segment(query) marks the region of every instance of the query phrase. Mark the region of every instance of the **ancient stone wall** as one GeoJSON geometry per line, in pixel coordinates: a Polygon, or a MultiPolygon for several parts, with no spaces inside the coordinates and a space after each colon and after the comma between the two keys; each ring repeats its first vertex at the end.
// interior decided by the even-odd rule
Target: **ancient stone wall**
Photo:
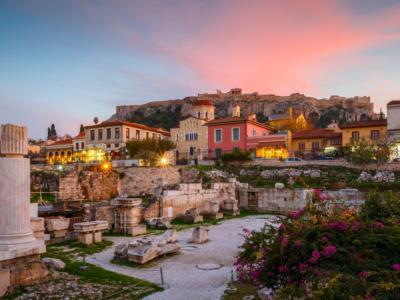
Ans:
{"type": "Polygon", "coordinates": [[[117,188],[118,184],[118,173],[114,172],[106,173],[100,172],[84,171],[78,172],[74,171],[64,176],[60,177],[60,185],[58,198],[64,200],[77,200],[81,199],[86,200],[93,201],[110,200],[118,194],[117,188]]]}
{"type": "Polygon", "coordinates": [[[163,186],[171,186],[179,184],[181,181],[181,176],[180,167],[173,166],[173,167],[160,168],[152,167],[133,167],[118,169],[121,175],[120,184],[120,194],[124,194],[132,196],[136,196],[142,194],[154,194],[156,189],[161,185],[162,181],[164,181],[163,186]]]}
{"type": "Polygon", "coordinates": [[[224,207],[224,202],[235,197],[235,183],[213,183],[211,189],[203,189],[202,184],[194,183],[188,184],[180,184],[178,190],[170,190],[164,191],[161,198],[162,212],[163,217],[173,218],[185,214],[186,211],[192,208],[196,208],[201,213],[212,213],[212,202],[218,201],[222,210],[224,207]]]}

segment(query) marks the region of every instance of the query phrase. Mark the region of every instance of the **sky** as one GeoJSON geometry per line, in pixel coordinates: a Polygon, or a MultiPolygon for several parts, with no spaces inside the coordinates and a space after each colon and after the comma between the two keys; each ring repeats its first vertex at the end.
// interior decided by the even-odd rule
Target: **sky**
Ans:
{"type": "Polygon", "coordinates": [[[400,98],[400,1],[386,0],[306,0],[302,1],[270,0],[210,0],[74,1],[26,1],[0,0],[0,123],[27,124],[30,137],[43,139],[47,133],[47,127],[54,123],[59,134],[77,134],[81,123],[89,126],[96,115],[102,122],[115,113],[115,106],[121,104],[140,104],[155,100],[180,98],[202,92],[226,91],[237,86],[244,91],[288,95],[296,92],[319,98],[328,98],[332,95],[351,96],[370,96],[375,105],[375,110],[384,109],[389,100],[400,98]]]}

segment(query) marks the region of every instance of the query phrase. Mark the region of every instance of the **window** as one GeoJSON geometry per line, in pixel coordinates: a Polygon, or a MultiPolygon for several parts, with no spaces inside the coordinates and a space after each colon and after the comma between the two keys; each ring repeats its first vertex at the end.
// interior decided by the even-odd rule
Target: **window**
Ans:
{"type": "Polygon", "coordinates": [[[240,139],[240,129],[238,128],[232,128],[232,141],[239,141],[240,139]]]}
{"type": "Polygon", "coordinates": [[[119,139],[120,137],[120,128],[115,128],[115,139],[119,139]]]}
{"type": "Polygon", "coordinates": [[[106,148],[111,148],[111,144],[106,144],[106,148]]]}
{"type": "Polygon", "coordinates": [[[378,130],[371,130],[371,140],[379,140],[380,136],[380,131],[378,130]]]}
{"type": "Polygon", "coordinates": [[[114,146],[116,148],[120,147],[119,146],[119,143],[115,143],[114,146]]]}
{"type": "Polygon", "coordinates": [[[197,115],[198,118],[200,118],[200,112],[198,112],[197,115]]]}
{"type": "Polygon", "coordinates": [[[208,112],[205,112],[205,116],[207,120],[208,117],[208,112]]]}
{"type": "Polygon", "coordinates": [[[180,141],[179,140],[179,133],[176,133],[176,142],[180,141]]]}
{"type": "Polygon", "coordinates": [[[140,130],[136,130],[136,139],[139,140],[140,140],[140,130]]]}
{"type": "Polygon", "coordinates": [[[102,140],[103,136],[103,131],[104,130],[100,129],[98,131],[98,140],[102,140]]]}
{"type": "Polygon", "coordinates": [[[126,139],[129,139],[130,137],[130,128],[126,128],[126,139]]]}
{"type": "Polygon", "coordinates": [[[331,144],[332,146],[337,145],[341,145],[341,138],[332,138],[331,140],[331,144]]]}
{"type": "Polygon", "coordinates": [[[106,137],[107,139],[111,139],[111,128],[107,128],[106,131],[106,137]]]}
{"type": "Polygon", "coordinates": [[[95,130],[90,130],[90,140],[93,141],[95,140],[95,130]]]}
{"type": "Polygon", "coordinates": [[[299,150],[305,150],[305,143],[299,143],[299,150]]]}
{"type": "Polygon", "coordinates": [[[149,132],[146,132],[146,139],[149,139],[149,132]]]}
{"type": "Polygon", "coordinates": [[[253,129],[252,131],[252,135],[255,136],[256,136],[256,129],[253,129]]]}
{"type": "Polygon", "coordinates": [[[215,132],[215,142],[221,142],[222,140],[222,129],[216,129],[215,132]]]}
{"type": "Polygon", "coordinates": [[[84,149],[84,142],[81,142],[81,149],[84,149]]]}
{"type": "Polygon", "coordinates": [[[156,138],[156,134],[154,133],[152,133],[152,139],[155,139],[156,138]]]}
{"type": "Polygon", "coordinates": [[[312,150],[318,150],[319,148],[319,142],[312,142],[312,150]]]}
{"type": "Polygon", "coordinates": [[[76,143],[76,150],[79,150],[79,143],[76,143]]]}
{"type": "Polygon", "coordinates": [[[354,142],[359,141],[360,137],[359,135],[359,131],[353,131],[352,134],[352,141],[354,142]]]}

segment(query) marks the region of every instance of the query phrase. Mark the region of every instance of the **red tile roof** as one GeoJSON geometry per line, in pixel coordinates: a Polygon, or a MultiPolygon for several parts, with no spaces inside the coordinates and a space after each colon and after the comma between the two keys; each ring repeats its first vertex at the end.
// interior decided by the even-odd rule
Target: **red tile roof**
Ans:
{"type": "Polygon", "coordinates": [[[81,139],[85,138],[85,132],[83,132],[85,131],[81,132],[76,136],[75,135],[74,139],[81,139]]]}
{"type": "Polygon", "coordinates": [[[388,103],[387,102],[387,106],[396,105],[400,105],[400,100],[393,100],[388,103]]]}
{"type": "Polygon", "coordinates": [[[317,138],[332,138],[341,137],[343,133],[339,132],[336,132],[332,130],[323,128],[317,128],[319,129],[314,129],[301,131],[293,133],[292,138],[293,139],[301,139],[310,138],[308,139],[317,138]]]}
{"type": "Polygon", "coordinates": [[[196,100],[193,104],[193,106],[213,106],[213,103],[209,100],[196,100]]]}
{"type": "Polygon", "coordinates": [[[383,126],[387,126],[387,120],[385,119],[379,119],[375,120],[368,120],[356,122],[348,124],[341,125],[340,128],[355,128],[366,127],[383,126]]]}
{"type": "Polygon", "coordinates": [[[111,126],[124,125],[132,127],[138,128],[155,132],[159,133],[166,136],[170,136],[170,133],[164,130],[137,123],[130,122],[126,121],[116,120],[113,120],[109,121],[105,121],[101,123],[93,125],[87,126],[85,126],[85,129],[98,128],[111,126]]]}
{"type": "Polygon", "coordinates": [[[243,117],[227,117],[223,118],[220,118],[212,120],[206,123],[206,125],[214,125],[236,123],[247,123],[247,122],[272,131],[274,130],[273,128],[267,125],[254,121],[248,119],[243,117]]]}

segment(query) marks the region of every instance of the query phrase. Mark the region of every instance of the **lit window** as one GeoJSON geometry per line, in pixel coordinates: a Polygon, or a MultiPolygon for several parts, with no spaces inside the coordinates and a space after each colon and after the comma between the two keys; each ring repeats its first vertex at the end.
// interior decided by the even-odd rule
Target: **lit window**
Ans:
{"type": "Polygon", "coordinates": [[[215,132],[215,142],[221,142],[222,140],[222,129],[216,129],[215,132]]]}
{"type": "Polygon", "coordinates": [[[240,139],[240,132],[239,128],[232,128],[232,141],[239,141],[240,139]]]}

